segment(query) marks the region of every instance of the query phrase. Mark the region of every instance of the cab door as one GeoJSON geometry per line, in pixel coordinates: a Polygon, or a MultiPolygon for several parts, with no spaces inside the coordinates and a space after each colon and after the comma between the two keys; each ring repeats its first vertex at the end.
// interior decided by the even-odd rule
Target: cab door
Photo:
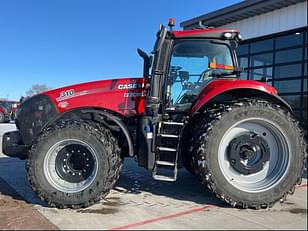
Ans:
{"type": "Polygon", "coordinates": [[[175,41],[172,52],[167,78],[166,97],[167,111],[184,112],[188,111],[203,89],[207,84],[215,79],[229,76],[233,74],[233,61],[230,49],[227,45],[213,42],[212,40],[193,40],[181,40],[175,41]]]}

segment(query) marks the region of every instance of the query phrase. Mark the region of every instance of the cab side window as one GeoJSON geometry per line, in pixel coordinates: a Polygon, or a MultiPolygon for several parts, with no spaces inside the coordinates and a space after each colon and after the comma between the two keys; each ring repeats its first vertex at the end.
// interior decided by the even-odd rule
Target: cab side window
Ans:
{"type": "Polygon", "coordinates": [[[194,41],[190,40],[191,41],[180,41],[174,46],[169,69],[167,88],[167,99],[170,106],[175,106],[181,104],[188,104],[193,102],[199,94],[207,82],[219,75],[224,75],[232,73],[233,62],[230,50],[225,44],[212,43],[211,41],[198,40],[194,41]],[[230,70],[225,70],[225,67],[229,67],[230,70]]]}

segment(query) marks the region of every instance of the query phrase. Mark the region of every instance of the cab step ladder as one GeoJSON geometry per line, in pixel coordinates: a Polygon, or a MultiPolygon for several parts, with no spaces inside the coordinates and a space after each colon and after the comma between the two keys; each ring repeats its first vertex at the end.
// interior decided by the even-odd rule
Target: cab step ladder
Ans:
{"type": "Polygon", "coordinates": [[[177,167],[179,152],[179,142],[181,133],[184,123],[179,122],[167,121],[160,121],[158,129],[158,136],[160,141],[156,148],[156,159],[152,173],[152,177],[156,180],[173,182],[177,180],[178,167],[177,167]],[[175,146],[169,147],[164,145],[166,140],[173,140],[175,146]],[[166,127],[175,128],[173,131],[164,131],[166,127]],[[163,160],[165,155],[169,156],[169,160],[163,160]],[[167,169],[169,174],[165,173],[167,169]],[[170,173],[171,170],[171,175],[170,173]]]}

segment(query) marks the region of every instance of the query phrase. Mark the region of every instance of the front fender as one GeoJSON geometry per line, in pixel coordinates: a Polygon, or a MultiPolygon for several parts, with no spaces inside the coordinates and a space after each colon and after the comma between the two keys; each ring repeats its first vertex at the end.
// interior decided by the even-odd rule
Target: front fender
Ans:
{"type": "Polygon", "coordinates": [[[59,113],[51,99],[47,95],[39,94],[28,99],[23,102],[19,107],[16,112],[15,122],[18,130],[19,130],[23,144],[27,145],[31,145],[33,141],[40,133],[45,125],[49,123],[50,120],[57,117],[59,113]]]}
{"type": "MultiPolygon", "coordinates": [[[[52,124],[56,123],[58,121],[71,119],[78,120],[82,119],[83,120],[94,120],[97,122],[102,122],[101,118],[107,118],[112,121],[120,128],[126,139],[128,147],[128,152],[129,156],[133,156],[134,154],[134,149],[133,140],[127,127],[122,120],[124,117],[117,113],[116,112],[101,108],[95,108],[87,107],[85,108],[79,108],[72,110],[64,112],[55,117],[47,123],[46,123],[42,129],[43,130],[45,129],[52,124]]],[[[123,142],[125,142],[124,139],[123,142]]]]}

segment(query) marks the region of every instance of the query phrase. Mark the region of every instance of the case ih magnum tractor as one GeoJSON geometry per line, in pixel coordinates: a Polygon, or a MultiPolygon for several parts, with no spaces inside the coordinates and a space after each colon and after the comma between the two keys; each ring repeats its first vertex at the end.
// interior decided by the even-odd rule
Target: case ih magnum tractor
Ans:
{"type": "Polygon", "coordinates": [[[162,26],[157,35],[157,40],[151,56],[138,49],[138,53],[144,59],[144,77],[107,80],[79,84],[45,92],[30,98],[21,104],[17,110],[15,119],[18,130],[3,135],[3,152],[8,156],[26,159],[26,166],[28,177],[34,191],[52,207],[73,208],[87,207],[105,197],[118,179],[124,157],[135,157],[139,165],[151,171],[154,179],[164,181],[176,181],[178,169],[185,167],[192,173],[220,199],[235,207],[248,208],[264,208],[272,206],[276,201],[283,201],[288,193],[293,193],[296,184],[300,183],[306,154],[304,136],[288,104],[280,98],[273,87],[260,81],[239,80],[240,71],[235,51],[240,36],[237,30],[208,29],[204,28],[185,31],[173,31],[171,21],[169,30],[162,26]]]}

